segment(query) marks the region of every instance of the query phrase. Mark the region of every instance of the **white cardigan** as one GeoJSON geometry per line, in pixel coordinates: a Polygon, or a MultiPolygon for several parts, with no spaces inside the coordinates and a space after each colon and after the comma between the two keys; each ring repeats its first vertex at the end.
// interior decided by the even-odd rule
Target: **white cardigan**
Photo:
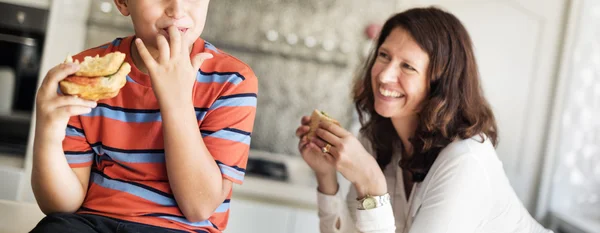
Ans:
{"type": "MultiPolygon", "coordinates": [[[[384,171],[392,204],[370,210],[357,210],[357,195],[353,186],[351,187],[345,202],[339,192],[334,197],[318,193],[318,201],[321,233],[356,233],[464,233],[477,232],[488,233],[551,233],[535,221],[521,203],[511,186],[504,172],[501,162],[498,158],[495,149],[488,139],[482,144],[480,136],[471,139],[455,141],[442,150],[423,182],[415,183],[408,201],[406,201],[402,175],[402,171],[398,166],[401,156],[398,152],[394,154],[391,162],[384,171]],[[335,228],[338,218],[340,222],[340,229],[335,228]]],[[[370,145],[361,139],[367,151],[371,150],[370,145]]]]}

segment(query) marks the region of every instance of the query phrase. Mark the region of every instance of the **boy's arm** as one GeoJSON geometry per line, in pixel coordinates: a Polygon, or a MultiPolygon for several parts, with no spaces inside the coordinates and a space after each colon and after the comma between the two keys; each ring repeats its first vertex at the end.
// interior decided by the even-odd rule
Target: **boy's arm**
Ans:
{"type": "MultiPolygon", "coordinates": [[[[181,33],[174,25],[168,28],[170,38],[169,42],[164,36],[158,36],[157,41],[159,54],[157,59],[150,53],[141,39],[135,39],[136,47],[149,72],[154,92],[160,105],[163,127],[166,167],[169,183],[179,208],[187,219],[192,222],[204,221],[210,217],[225,200],[231,191],[232,182],[241,183],[243,178],[249,150],[250,138],[256,111],[256,96],[258,84],[251,70],[246,66],[238,71],[249,77],[234,83],[228,82],[220,94],[221,98],[213,104],[206,114],[197,114],[192,98],[196,84],[198,72],[203,62],[213,57],[211,53],[199,53],[190,59],[190,50],[183,45],[193,44],[193,41],[182,41],[181,33]],[[252,97],[234,96],[238,93],[252,97]],[[201,120],[202,130],[197,126],[201,120]],[[227,100],[222,98],[228,98],[222,95],[230,95],[227,100]],[[201,137],[206,132],[208,136],[201,137]]],[[[210,88],[204,95],[216,90],[210,88]]]]}
{"type": "Polygon", "coordinates": [[[36,142],[34,146],[33,164],[31,181],[36,200],[42,211],[46,214],[59,212],[68,213],[72,213],[78,210],[82,204],[86,194],[89,180],[91,167],[70,168],[65,158],[61,143],[53,142],[42,137],[36,134],[36,142]]]}
{"type": "Polygon", "coordinates": [[[245,80],[235,85],[230,83],[230,86],[208,111],[204,119],[198,119],[191,103],[179,105],[165,106],[161,111],[163,119],[163,127],[167,168],[170,184],[179,207],[189,221],[202,221],[208,219],[230,194],[233,182],[242,183],[244,172],[242,168],[246,166],[250,140],[250,133],[253,127],[256,111],[256,100],[258,85],[253,73],[250,71],[245,73],[245,80]],[[202,128],[198,129],[198,120],[202,120],[202,128]]]}
{"type": "Polygon", "coordinates": [[[204,142],[198,129],[196,117],[193,106],[189,103],[182,106],[171,106],[161,109],[163,121],[163,128],[167,171],[170,185],[179,207],[187,219],[192,222],[199,222],[208,219],[220,204],[224,201],[232,187],[232,182],[222,178],[219,168],[204,142]]]}
{"type": "Polygon", "coordinates": [[[67,123],[80,126],[78,117],[71,117],[89,112],[97,103],[67,96],[59,96],[56,91],[58,87],[58,82],[79,68],[75,65],[67,65],[61,64],[48,72],[38,92],[36,100],[36,125],[33,152],[33,163],[31,181],[33,191],[39,206],[44,213],[67,212],[75,212],[81,205],[85,197],[90,175],[90,164],[93,154],[81,130],[72,126],[67,127],[67,123]],[[62,145],[63,141],[72,149],[72,155],[65,155],[62,145]],[[71,168],[68,163],[72,161],[78,162],[79,168],[71,168]]]}

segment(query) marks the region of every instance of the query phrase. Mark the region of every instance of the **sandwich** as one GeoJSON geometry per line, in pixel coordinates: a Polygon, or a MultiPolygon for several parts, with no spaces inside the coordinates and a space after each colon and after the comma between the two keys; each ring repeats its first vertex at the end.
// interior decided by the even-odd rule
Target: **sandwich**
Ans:
{"type": "Polygon", "coordinates": [[[329,122],[337,125],[340,126],[340,123],[336,120],[329,116],[323,111],[320,111],[316,109],[312,112],[311,118],[310,125],[309,123],[310,128],[308,133],[307,136],[309,140],[312,140],[315,136],[316,131],[319,127],[320,122],[329,122]]]}
{"type": "Polygon", "coordinates": [[[104,99],[108,99],[117,96],[121,88],[125,85],[127,75],[131,72],[131,67],[129,63],[125,61],[125,54],[120,52],[112,52],[101,57],[97,55],[94,57],[87,56],[81,63],[77,60],[73,61],[72,57],[68,56],[64,63],[74,63],[79,64],[80,69],[74,74],[59,82],[60,91],[66,95],[77,96],[84,99],[96,101],[104,99]]]}

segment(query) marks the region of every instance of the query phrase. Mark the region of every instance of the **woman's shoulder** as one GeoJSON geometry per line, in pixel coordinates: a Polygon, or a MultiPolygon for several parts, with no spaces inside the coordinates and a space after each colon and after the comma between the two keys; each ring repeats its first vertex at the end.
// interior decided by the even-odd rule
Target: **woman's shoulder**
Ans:
{"type": "Polygon", "coordinates": [[[490,140],[484,135],[477,135],[467,139],[458,139],[447,145],[439,154],[438,158],[455,159],[459,159],[464,156],[495,156],[496,154],[495,148],[490,140]]]}
{"type": "Polygon", "coordinates": [[[486,167],[491,165],[500,163],[496,153],[495,148],[491,142],[487,137],[478,135],[467,139],[457,139],[444,148],[440,153],[431,168],[431,170],[445,170],[455,168],[463,169],[467,168],[480,171],[487,170],[486,167]]]}

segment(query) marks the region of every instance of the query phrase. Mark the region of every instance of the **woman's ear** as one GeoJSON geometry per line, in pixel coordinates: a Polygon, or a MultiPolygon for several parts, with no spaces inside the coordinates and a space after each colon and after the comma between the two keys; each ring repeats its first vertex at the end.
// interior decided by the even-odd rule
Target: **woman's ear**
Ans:
{"type": "Polygon", "coordinates": [[[122,15],[127,16],[131,15],[128,9],[128,0],[114,0],[115,4],[122,15]]]}

